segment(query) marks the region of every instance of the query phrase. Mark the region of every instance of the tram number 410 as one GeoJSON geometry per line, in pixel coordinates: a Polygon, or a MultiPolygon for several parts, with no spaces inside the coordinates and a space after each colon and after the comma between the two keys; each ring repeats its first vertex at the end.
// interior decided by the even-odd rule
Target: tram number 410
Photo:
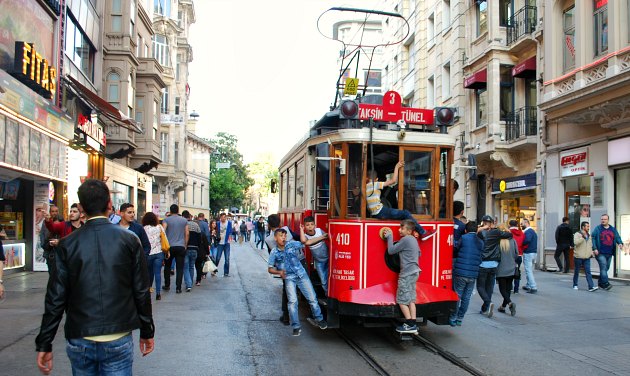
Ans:
{"type": "Polygon", "coordinates": [[[338,233],[336,237],[336,243],[339,245],[350,245],[350,234],[348,233],[338,233]]]}

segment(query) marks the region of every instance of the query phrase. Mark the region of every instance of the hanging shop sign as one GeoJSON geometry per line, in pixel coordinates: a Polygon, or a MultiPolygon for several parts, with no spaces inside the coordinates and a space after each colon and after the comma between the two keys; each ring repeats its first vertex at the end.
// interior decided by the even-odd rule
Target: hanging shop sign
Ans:
{"type": "Polygon", "coordinates": [[[106,136],[102,126],[98,123],[96,115],[88,117],[83,115],[79,113],[77,123],[77,130],[81,131],[88,137],[87,141],[88,145],[98,150],[101,146],[104,147],[106,146],[106,136]]]}
{"type": "Polygon", "coordinates": [[[57,72],[55,68],[49,64],[48,60],[44,58],[36,49],[35,45],[31,43],[16,40],[15,44],[14,67],[13,76],[39,94],[48,99],[53,99],[57,88],[57,72]]]}
{"type": "Polygon", "coordinates": [[[560,153],[560,163],[561,177],[568,177],[587,174],[588,172],[588,150],[585,146],[584,148],[574,149],[566,151],[560,153]]]}

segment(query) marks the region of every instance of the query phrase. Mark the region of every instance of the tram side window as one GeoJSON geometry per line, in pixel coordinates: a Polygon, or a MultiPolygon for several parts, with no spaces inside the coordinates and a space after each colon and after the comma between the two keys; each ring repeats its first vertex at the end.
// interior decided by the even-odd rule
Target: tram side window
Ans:
{"type": "Polygon", "coordinates": [[[283,174],[282,172],[280,179],[281,183],[280,184],[281,190],[280,195],[281,193],[281,208],[285,208],[288,206],[287,201],[288,196],[287,193],[287,174],[285,171],[283,174]]]}
{"type": "Polygon", "coordinates": [[[431,206],[432,198],[432,181],[431,177],[432,157],[432,152],[428,151],[405,151],[404,184],[404,191],[403,209],[409,210],[412,214],[423,215],[432,215],[433,211],[431,206]]]}
{"type": "MultiPolygon", "coordinates": [[[[341,194],[341,176],[340,163],[335,163],[334,188],[334,200],[331,204],[332,212],[332,217],[339,217],[341,214],[340,200],[341,194]]],[[[334,158],[342,158],[343,156],[342,145],[334,145],[334,158]]]]}
{"type": "MultiPolygon", "coordinates": [[[[384,182],[393,176],[395,166],[399,160],[399,149],[397,146],[379,145],[368,146],[367,170],[370,172],[373,168],[376,173],[379,182],[384,182]]],[[[385,187],[381,192],[380,198],[381,204],[385,207],[398,208],[397,184],[385,187]]],[[[369,209],[367,214],[369,215],[369,209]]]]}
{"type": "MultiPolygon", "coordinates": [[[[327,210],[330,197],[329,189],[330,185],[330,161],[326,160],[318,160],[316,166],[316,210],[327,210]]],[[[329,157],[329,146],[327,143],[323,143],[316,146],[316,153],[317,157],[329,157]]]]}
{"type": "Polygon", "coordinates": [[[291,166],[288,171],[288,185],[287,190],[288,198],[287,202],[288,202],[287,206],[290,207],[294,207],[295,205],[295,166],[291,166]]]}
{"type": "Polygon", "coordinates": [[[301,159],[296,166],[296,192],[295,196],[296,206],[300,208],[304,208],[304,198],[305,180],[304,159],[301,159]]]}
{"type": "Polygon", "coordinates": [[[362,185],[364,181],[363,176],[362,144],[349,144],[349,155],[346,167],[347,168],[348,190],[348,217],[359,217],[361,214],[361,199],[362,185]]]}
{"type": "Polygon", "coordinates": [[[450,217],[449,213],[448,208],[452,207],[452,195],[450,199],[447,193],[447,183],[451,181],[448,165],[449,161],[449,149],[440,149],[439,180],[439,218],[446,218],[450,217]]]}

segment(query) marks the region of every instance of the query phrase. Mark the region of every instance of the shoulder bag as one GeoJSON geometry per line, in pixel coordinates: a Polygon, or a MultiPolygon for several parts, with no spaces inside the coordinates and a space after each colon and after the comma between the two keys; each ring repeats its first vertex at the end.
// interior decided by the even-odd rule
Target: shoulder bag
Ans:
{"type": "Polygon", "coordinates": [[[168,253],[170,249],[170,245],[164,230],[162,226],[159,226],[160,230],[160,237],[161,245],[161,249],[163,253],[168,253]]]}

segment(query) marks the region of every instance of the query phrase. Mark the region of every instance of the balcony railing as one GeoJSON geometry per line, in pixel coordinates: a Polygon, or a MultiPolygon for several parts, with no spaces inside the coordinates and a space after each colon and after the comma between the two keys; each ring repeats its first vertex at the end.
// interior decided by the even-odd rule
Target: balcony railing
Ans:
{"type": "Polygon", "coordinates": [[[537,133],[537,108],[533,106],[529,106],[527,107],[523,107],[513,112],[508,114],[506,122],[506,142],[514,142],[528,136],[535,136],[537,133]]]}
{"type": "Polygon", "coordinates": [[[511,45],[524,35],[533,33],[536,29],[537,17],[537,8],[534,6],[524,6],[509,19],[509,25],[507,28],[507,46],[511,45]]]}

